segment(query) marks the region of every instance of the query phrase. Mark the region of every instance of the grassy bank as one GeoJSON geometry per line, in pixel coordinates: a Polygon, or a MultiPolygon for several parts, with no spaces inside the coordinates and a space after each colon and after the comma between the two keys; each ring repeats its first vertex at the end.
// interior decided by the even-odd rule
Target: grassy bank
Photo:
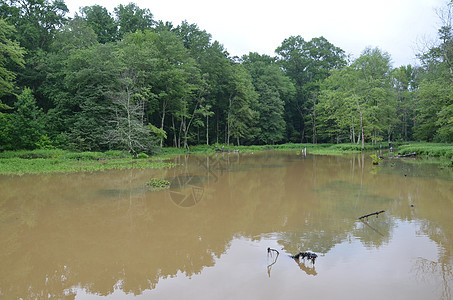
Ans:
{"type": "MultiPolygon", "coordinates": [[[[164,148],[162,154],[178,154],[193,153],[197,154],[209,153],[213,153],[219,150],[227,152],[231,152],[235,151],[242,152],[267,151],[269,150],[284,151],[288,151],[292,150],[297,151],[302,151],[306,149],[308,153],[315,154],[339,154],[351,152],[361,152],[361,146],[354,144],[304,144],[286,143],[288,144],[274,145],[262,145],[240,146],[231,146],[221,145],[217,146],[213,145],[202,145],[192,146],[188,149],[168,148],[164,148]]],[[[366,150],[372,150],[379,149],[380,145],[370,145],[366,145],[366,150]]]]}
{"type": "Polygon", "coordinates": [[[418,156],[433,157],[440,157],[449,159],[453,159],[453,144],[426,143],[411,143],[406,145],[402,145],[397,148],[397,152],[400,154],[407,154],[411,153],[416,152],[418,156]]]}
{"type": "Polygon", "coordinates": [[[32,151],[7,151],[0,154],[0,174],[7,175],[21,175],[26,174],[51,173],[89,172],[116,169],[133,169],[156,168],[165,168],[175,166],[171,163],[163,162],[164,156],[150,157],[141,154],[142,159],[133,159],[128,153],[120,151],[109,151],[104,153],[98,152],[73,152],[61,150],[34,150],[32,151]]]}

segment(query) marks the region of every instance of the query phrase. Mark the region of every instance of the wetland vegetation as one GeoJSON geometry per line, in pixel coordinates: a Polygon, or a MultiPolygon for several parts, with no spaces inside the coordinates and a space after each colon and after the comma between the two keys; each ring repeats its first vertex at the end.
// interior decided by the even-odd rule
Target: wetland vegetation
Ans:
{"type": "MultiPolygon", "coordinates": [[[[75,152],[64,150],[37,150],[5,151],[0,153],[0,174],[7,175],[16,175],[46,173],[88,172],[118,169],[170,168],[176,165],[170,162],[170,158],[176,155],[193,154],[232,153],[238,152],[245,153],[250,153],[266,151],[289,151],[302,156],[307,154],[326,155],[340,155],[350,153],[358,153],[362,152],[360,145],[350,144],[291,144],[246,146],[220,146],[216,145],[210,146],[204,145],[194,146],[187,149],[166,147],[161,150],[159,155],[149,156],[140,152],[136,158],[124,151],[88,152],[75,152]]],[[[395,152],[403,154],[416,152],[422,158],[441,158],[436,162],[444,166],[453,167],[453,146],[449,144],[417,143],[399,145],[393,144],[395,152]]],[[[388,145],[383,146],[382,145],[367,145],[366,150],[380,152],[380,154],[373,154],[377,163],[382,155],[387,157],[395,154],[388,152],[388,145]]]]}
{"type": "MultiPolygon", "coordinates": [[[[155,19],[150,9],[138,7],[135,3],[117,6],[112,13],[100,5],[84,6],[71,18],[64,1],[7,0],[0,4],[0,43],[3,47],[0,63],[0,150],[64,149],[74,152],[103,152],[114,149],[129,152],[135,156],[156,155],[164,146],[194,150],[196,145],[277,145],[290,143],[339,144],[339,150],[363,150],[366,143],[375,147],[383,143],[415,141],[453,143],[452,107],[453,103],[452,67],[453,55],[453,5],[450,1],[443,9],[437,41],[417,54],[418,65],[393,66],[390,55],[382,48],[365,48],[359,57],[353,59],[343,50],[321,36],[306,40],[301,36],[288,36],[275,50],[275,56],[250,53],[241,57],[231,57],[219,41],[215,41],[207,31],[185,21],[178,25],[155,19]]],[[[263,146],[274,150],[281,146],[263,146]]]]}

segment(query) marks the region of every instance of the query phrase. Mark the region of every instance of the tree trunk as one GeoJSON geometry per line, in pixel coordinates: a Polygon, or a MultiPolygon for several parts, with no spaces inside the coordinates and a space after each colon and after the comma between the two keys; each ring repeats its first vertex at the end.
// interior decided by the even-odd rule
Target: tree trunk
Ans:
{"type": "MultiPolygon", "coordinates": [[[[161,125],[161,130],[165,129],[164,128],[164,123],[166,111],[166,102],[164,99],[163,104],[162,110],[161,125]]],[[[163,138],[161,138],[160,142],[160,146],[162,149],[163,145],[163,138]]]]}
{"type": "Polygon", "coordinates": [[[229,105],[227,119],[227,145],[229,145],[230,138],[231,120],[231,116],[232,100],[232,96],[230,96],[229,101],[229,105]]]}
{"type": "Polygon", "coordinates": [[[177,140],[176,129],[174,120],[174,116],[172,114],[172,121],[173,137],[173,146],[176,147],[177,147],[177,140]]]}
{"type": "Polygon", "coordinates": [[[206,116],[206,144],[209,145],[209,116],[206,116]]]}
{"type": "Polygon", "coordinates": [[[357,105],[359,110],[361,125],[361,129],[362,145],[362,150],[366,149],[365,148],[364,139],[364,133],[363,116],[362,111],[356,95],[354,95],[356,102],[357,105]]]}

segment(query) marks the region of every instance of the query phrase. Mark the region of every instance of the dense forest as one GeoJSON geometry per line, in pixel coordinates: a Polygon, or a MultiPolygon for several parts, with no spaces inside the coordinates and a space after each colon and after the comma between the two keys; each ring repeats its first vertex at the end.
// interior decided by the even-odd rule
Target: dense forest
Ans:
{"type": "Polygon", "coordinates": [[[322,143],[377,143],[391,141],[453,142],[453,52],[452,3],[447,4],[439,15],[443,25],[438,30],[437,42],[418,54],[420,65],[392,67],[391,56],[380,48],[366,48],[358,58],[352,58],[323,37],[306,40],[300,36],[287,37],[275,51],[276,57],[254,53],[232,58],[220,42],[212,40],[211,35],[194,24],[183,22],[179,25],[154,19],[150,10],[141,8],[135,4],[119,5],[111,12],[99,5],[83,7],[70,19],[64,0],[0,0],[0,150],[47,148],[60,148],[78,151],[101,151],[112,149],[151,153],[161,146],[187,147],[196,144],[274,144],[287,142],[322,143]]]}

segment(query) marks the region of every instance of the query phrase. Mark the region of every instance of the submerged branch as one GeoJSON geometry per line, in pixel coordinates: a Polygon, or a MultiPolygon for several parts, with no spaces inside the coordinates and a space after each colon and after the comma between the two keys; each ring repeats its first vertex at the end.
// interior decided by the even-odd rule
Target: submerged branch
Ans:
{"type": "Polygon", "coordinates": [[[382,213],[386,211],[385,210],[381,210],[381,211],[376,212],[365,215],[362,216],[358,218],[360,220],[364,218],[368,218],[370,216],[375,215],[377,216],[382,213]]]}
{"type": "Polygon", "coordinates": [[[277,257],[279,255],[279,251],[268,247],[267,250],[268,254],[271,254],[271,251],[273,251],[277,253],[277,257]]]}
{"type": "Polygon", "coordinates": [[[278,251],[274,249],[269,248],[267,249],[268,255],[272,253],[270,252],[273,251],[277,253],[277,254],[274,261],[269,265],[267,266],[268,274],[269,278],[270,276],[270,275],[272,267],[277,261],[279,255],[279,251],[278,251]]]}

